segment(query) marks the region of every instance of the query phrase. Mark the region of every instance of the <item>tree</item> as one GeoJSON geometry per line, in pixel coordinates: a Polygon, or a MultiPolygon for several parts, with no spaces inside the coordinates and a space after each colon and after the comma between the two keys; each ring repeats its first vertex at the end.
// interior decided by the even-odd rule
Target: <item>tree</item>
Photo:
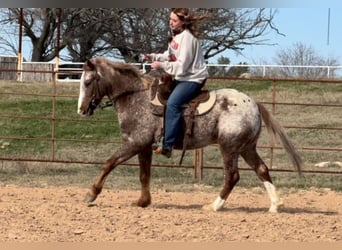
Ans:
{"type": "MultiPolygon", "coordinates": [[[[56,57],[56,42],[55,35],[57,27],[58,21],[58,9],[44,8],[46,9],[38,8],[36,9],[31,8],[27,9],[24,9],[24,16],[22,21],[23,29],[23,35],[29,39],[32,45],[31,61],[49,61],[56,57]]],[[[10,8],[6,10],[7,16],[2,15],[3,18],[0,21],[1,25],[14,25],[18,28],[18,21],[20,18],[20,8],[10,8]]],[[[60,49],[64,48],[66,44],[62,43],[60,45],[60,49]]],[[[17,49],[13,45],[11,49],[17,49]]]]}
{"type": "Polygon", "coordinates": [[[19,40],[15,38],[18,36],[18,30],[17,25],[14,24],[18,21],[16,19],[12,21],[7,19],[8,14],[7,9],[0,9],[0,53],[8,52],[12,52],[17,55],[18,41],[19,40]],[[9,25],[6,25],[4,20],[9,23],[9,25]]]}
{"type": "MultiPolygon", "coordinates": [[[[209,16],[209,18],[202,22],[200,28],[203,34],[202,41],[205,59],[209,59],[229,49],[237,51],[242,51],[246,45],[266,45],[268,42],[261,37],[268,31],[274,31],[281,34],[275,27],[272,22],[277,11],[270,9],[235,9],[213,8],[209,9],[199,8],[195,8],[191,11],[209,16]]],[[[122,9],[112,20],[108,20],[113,24],[117,23],[120,25],[113,25],[117,28],[110,33],[106,41],[110,43],[120,51],[120,55],[126,60],[134,60],[134,56],[138,53],[155,52],[162,52],[166,50],[167,46],[166,40],[170,36],[169,21],[169,9],[122,9]]]]}
{"type": "MultiPolygon", "coordinates": [[[[337,66],[339,61],[335,58],[330,57],[324,58],[326,57],[320,55],[314,50],[312,46],[299,42],[298,42],[294,44],[293,43],[292,47],[280,50],[276,54],[275,62],[280,65],[286,66],[278,69],[274,74],[283,77],[310,78],[326,78],[328,74],[326,66],[337,66]]],[[[334,71],[332,68],[329,72],[330,76],[334,76],[334,71]]]]}
{"type": "Polygon", "coordinates": [[[249,68],[247,63],[245,62],[241,62],[237,65],[239,66],[234,66],[230,68],[228,72],[228,76],[236,77],[240,77],[244,75],[244,73],[249,73],[249,68]]]}
{"type": "MultiPolygon", "coordinates": [[[[61,36],[61,40],[57,44],[57,30],[60,22],[67,19],[68,12],[64,12],[57,8],[28,8],[23,10],[22,25],[24,39],[30,41],[32,50],[31,53],[31,58],[27,58],[26,60],[35,61],[49,61],[54,59],[60,51],[64,49],[67,46],[69,35],[61,36]]],[[[9,8],[7,9],[1,9],[0,23],[3,27],[7,27],[7,30],[15,30],[15,33],[9,33],[10,37],[16,36],[19,41],[17,35],[19,32],[20,8],[9,8]]],[[[15,54],[18,54],[18,42],[10,42],[4,38],[0,41],[3,49],[8,48],[15,54]]]]}
{"type": "Polygon", "coordinates": [[[219,54],[228,49],[241,52],[246,46],[253,45],[271,45],[263,36],[266,32],[273,31],[280,35],[283,35],[278,30],[273,23],[273,19],[277,12],[277,10],[261,8],[257,9],[241,8],[243,9],[233,9],[217,8],[215,9],[199,9],[196,11],[201,11],[210,14],[211,18],[203,25],[204,40],[205,58],[208,59],[219,54]]]}
{"type": "Polygon", "coordinates": [[[230,59],[228,57],[220,56],[217,60],[217,64],[220,64],[220,66],[210,66],[208,69],[210,77],[211,76],[226,76],[228,74],[229,66],[221,66],[224,65],[229,65],[230,63],[230,59]]]}
{"type": "Polygon", "coordinates": [[[239,66],[229,66],[230,62],[230,60],[228,57],[220,56],[217,60],[217,64],[219,64],[219,66],[215,66],[215,65],[209,67],[208,71],[210,76],[218,76],[222,77],[223,76],[238,77],[242,75],[243,73],[247,73],[249,70],[247,63],[243,63],[241,62],[240,61],[239,66]],[[223,65],[228,65],[226,66],[221,66],[223,65]]]}
{"type": "MultiPolygon", "coordinates": [[[[130,62],[137,62],[137,54],[151,52],[163,52],[167,46],[167,39],[170,35],[169,22],[169,9],[163,8],[159,9],[143,8],[114,8],[78,9],[74,8],[66,9],[40,8],[34,9],[24,9],[23,25],[25,37],[29,38],[32,46],[31,61],[48,61],[53,59],[60,50],[67,48],[67,57],[73,61],[83,61],[88,58],[98,55],[110,56],[130,62]],[[58,21],[60,21],[62,35],[59,42],[59,48],[56,49],[58,21]]],[[[229,49],[239,51],[243,50],[246,45],[264,45],[268,42],[262,38],[266,32],[272,31],[279,33],[272,22],[277,11],[272,9],[233,9],[215,8],[207,9],[194,7],[193,11],[208,15],[208,19],[201,24],[203,34],[202,41],[204,49],[204,55],[207,60],[229,49]]],[[[9,8],[0,10],[1,14],[0,25],[18,26],[19,9],[9,8]]]]}
{"type": "Polygon", "coordinates": [[[139,54],[153,51],[160,52],[164,51],[167,47],[167,39],[170,35],[169,22],[168,18],[169,14],[169,10],[164,8],[162,9],[140,8],[128,8],[126,9],[111,9],[112,14],[105,20],[109,28],[108,31],[104,37],[105,42],[111,45],[115,49],[112,54],[116,58],[122,59],[127,62],[137,62],[139,54]]]}
{"type": "Polygon", "coordinates": [[[63,9],[64,14],[63,25],[63,35],[66,42],[66,47],[69,55],[63,55],[64,60],[76,62],[83,62],[93,57],[104,55],[115,48],[110,43],[106,43],[103,38],[108,31],[108,22],[104,22],[109,18],[107,17],[115,14],[104,9],[90,9],[83,8],[79,9],[63,9]]]}

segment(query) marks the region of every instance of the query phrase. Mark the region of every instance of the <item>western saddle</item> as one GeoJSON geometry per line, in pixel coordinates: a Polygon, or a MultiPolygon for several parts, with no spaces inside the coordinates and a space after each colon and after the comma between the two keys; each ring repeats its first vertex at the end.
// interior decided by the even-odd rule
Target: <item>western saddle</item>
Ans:
{"type": "MultiPolygon", "coordinates": [[[[203,89],[206,79],[202,85],[202,89],[200,93],[186,105],[184,105],[183,113],[184,123],[183,127],[184,131],[183,143],[182,143],[181,147],[183,150],[179,165],[181,165],[186,150],[187,144],[188,139],[193,135],[193,129],[194,121],[196,116],[203,115],[210,111],[214,104],[216,100],[216,95],[214,91],[210,91],[203,89]]],[[[159,116],[163,116],[164,118],[166,107],[167,101],[174,87],[173,80],[172,76],[166,73],[159,73],[159,75],[152,75],[152,83],[150,87],[151,109],[153,114],[159,116]]],[[[158,137],[159,141],[163,136],[164,132],[165,118],[160,133],[158,137]]]]}

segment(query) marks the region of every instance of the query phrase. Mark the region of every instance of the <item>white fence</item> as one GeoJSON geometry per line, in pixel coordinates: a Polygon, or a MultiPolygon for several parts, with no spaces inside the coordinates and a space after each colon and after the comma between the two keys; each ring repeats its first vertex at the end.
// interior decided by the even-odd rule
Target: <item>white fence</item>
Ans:
{"type": "Polygon", "coordinates": [[[308,65],[304,66],[300,65],[245,65],[213,64],[208,64],[209,67],[214,67],[222,69],[217,72],[225,72],[229,75],[230,70],[234,68],[239,68],[244,69],[248,72],[250,77],[275,78],[289,78],[328,79],[342,79],[342,65],[336,66],[320,66],[308,65]]]}
{"type": "MultiPolygon", "coordinates": [[[[222,76],[258,78],[290,78],[313,79],[342,79],[342,66],[314,66],[310,65],[306,66],[286,65],[246,65],[242,64],[237,65],[223,64],[208,64],[209,69],[211,76],[222,76]]],[[[5,60],[5,57],[0,57],[0,80],[40,81],[48,81],[52,80],[52,72],[57,68],[58,76],[58,81],[77,81],[80,79],[83,63],[79,63],[65,62],[61,63],[57,66],[54,62],[42,62],[38,63],[28,62],[23,62],[21,67],[18,67],[17,60],[5,60]],[[23,72],[16,74],[18,68],[20,68],[24,71],[31,71],[29,72],[23,72]]],[[[134,65],[141,68],[147,72],[150,68],[150,64],[141,64],[135,63],[134,65]]]]}

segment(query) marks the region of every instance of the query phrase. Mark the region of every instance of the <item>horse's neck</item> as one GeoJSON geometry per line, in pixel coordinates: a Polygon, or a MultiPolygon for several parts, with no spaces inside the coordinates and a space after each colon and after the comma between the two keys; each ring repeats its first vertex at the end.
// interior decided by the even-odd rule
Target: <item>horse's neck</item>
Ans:
{"type": "Polygon", "coordinates": [[[118,99],[114,106],[117,113],[120,127],[122,134],[129,134],[134,132],[134,129],[131,127],[137,126],[137,124],[142,123],[144,119],[148,120],[147,116],[151,115],[149,103],[146,91],[135,92],[135,93],[118,99]]]}
{"type": "Polygon", "coordinates": [[[120,112],[127,112],[127,110],[132,110],[133,108],[136,112],[140,108],[138,107],[147,106],[149,102],[148,93],[148,89],[147,89],[142,86],[140,87],[135,88],[137,89],[126,90],[119,94],[113,99],[112,100],[117,111],[120,112]]]}

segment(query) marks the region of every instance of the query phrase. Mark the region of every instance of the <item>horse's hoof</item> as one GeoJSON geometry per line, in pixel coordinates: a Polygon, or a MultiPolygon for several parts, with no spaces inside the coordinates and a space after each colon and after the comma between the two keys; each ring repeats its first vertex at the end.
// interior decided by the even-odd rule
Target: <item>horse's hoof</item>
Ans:
{"type": "Polygon", "coordinates": [[[135,202],[132,202],[132,206],[140,207],[144,208],[149,206],[151,203],[151,201],[143,201],[139,200],[135,202]]]}
{"type": "Polygon", "coordinates": [[[278,209],[279,207],[283,207],[284,205],[284,203],[282,199],[279,199],[278,201],[273,204],[272,203],[270,209],[269,207],[269,212],[272,213],[278,213],[278,209]]]}
{"type": "Polygon", "coordinates": [[[208,211],[213,211],[213,208],[211,204],[209,205],[203,205],[202,208],[203,210],[208,211]]]}
{"type": "Polygon", "coordinates": [[[225,200],[220,197],[216,197],[218,198],[212,203],[208,205],[204,205],[202,208],[204,209],[202,210],[211,211],[218,211],[222,210],[223,206],[224,206],[225,200]]]}
{"type": "Polygon", "coordinates": [[[212,204],[208,204],[210,205],[203,205],[202,208],[203,210],[208,211],[216,211],[214,212],[221,210],[219,209],[215,209],[214,205],[212,204]]]}
{"type": "Polygon", "coordinates": [[[95,196],[87,194],[85,198],[84,197],[84,202],[89,204],[90,203],[94,202],[96,200],[97,196],[95,196]]]}

